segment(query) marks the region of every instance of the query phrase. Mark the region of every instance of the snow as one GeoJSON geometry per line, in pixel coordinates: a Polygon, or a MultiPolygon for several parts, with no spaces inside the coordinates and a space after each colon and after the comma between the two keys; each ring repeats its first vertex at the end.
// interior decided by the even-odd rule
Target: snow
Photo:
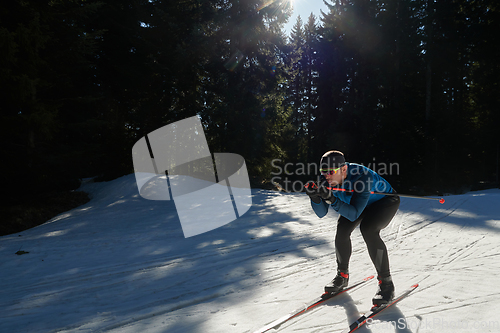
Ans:
{"type": "MultiPolygon", "coordinates": [[[[0,282],[0,332],[170,332],[253,332],[320,295],[324,286],[335,274],[334,234],[337,215],[333,210],[324,219],[317,219],[305,194],[252,190],[253,206],[244,216],[222,227],[194,237],[184,238],[174,201],[148,201],[138,195],[134,174],[106,183],[87,183],[81,187],[93,197],[89,203],[58,216],[38,227],[16,234],[0,237],[0,282]],[[16,256],[18,250],[30,253],[16,256]]],[[[500,190],[496,189],[447,197],[444,206],[435,201],[403,198],[400,210],[392,222],[382,233],[388,247],[396,293],[416,283],[421,284],[410,296],[358,332],[500,332],[500,319],[496,316],[500,289],[497,274],[500,269],[498,245],[500,241],[500,190]]],[[[360,288],[333,299],[316,309],[282,325],[277,332],[340,332],[360,313],[369,309],[376,287],[376,280],[360,288]]],[[[351,282],[375,274],[360,233],[358,229],[352,234],[351,282]]]]}

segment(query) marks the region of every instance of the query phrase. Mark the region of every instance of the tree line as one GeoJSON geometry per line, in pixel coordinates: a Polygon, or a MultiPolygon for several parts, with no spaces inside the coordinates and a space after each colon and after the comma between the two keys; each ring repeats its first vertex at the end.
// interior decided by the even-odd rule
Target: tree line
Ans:
{"type": "Polygon", "coordinates": [[[151,0],[21,0],[0,4],[0,87],[3,97],[1,105],[2,182],[13,201],[27,193],[76,188],[79,179],[96,176],[105,181],[133,172],[131,148],[140,137],[164,125],[195,115],[201,118],[211,151],[237,153],[245,158],[252,179],[269,180],[276,160],[286,163],[316,163],[324,152],[331,149],[341,149],[350,161],[366,164],[375,162],[398,163],[399,175],[387,175],[399,190],[442,191],[460,191],[481,181],[498,182],[499,147],[496,130],[499,124],[499,5],[494,0],[391,0],[324,0],[329,9],[319,17],[298,18],[290,35],[285,34],[284,26],[292,12],[292,2],[285,0],[193,0],[173,1],[151,0]]]}

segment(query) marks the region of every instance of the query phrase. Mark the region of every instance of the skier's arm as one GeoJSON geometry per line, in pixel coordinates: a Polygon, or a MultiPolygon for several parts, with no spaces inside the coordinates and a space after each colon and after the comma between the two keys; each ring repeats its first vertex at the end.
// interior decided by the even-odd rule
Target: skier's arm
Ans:
{"type": "Polygon", "coordinates": [[[362,191],[354,191],[353,195],[350,201],[350,203],[346,203],[338,199],[333,202],[331,206],[332,206],[334,210],[351,221],[355,221],[361,214],[365,208],[368,202],[370,196],[371,186],[373,182],[371,175],[366,174],[361,176],[354,184],[354,189],[359,189],[362,191]]]}
{"type": "Polygon", "coordinates": [[[318,203],[317,203],[312,200],[311,201],[311,205],[314,211],[319,218],[321,218],[325,216],[328,212],[328,207],[329,205],[323,200],[322,200],[318,203]]]}

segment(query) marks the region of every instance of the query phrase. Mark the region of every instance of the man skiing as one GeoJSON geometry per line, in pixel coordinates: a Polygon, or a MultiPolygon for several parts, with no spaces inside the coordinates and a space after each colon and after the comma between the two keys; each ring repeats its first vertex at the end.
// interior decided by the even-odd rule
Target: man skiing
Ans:
{"type": "Polygon", "coordinates": [[[380,231],[388,225],[398,210],[400,203],[399,195],[387,196],[379,194],[374,194],[370,192],[389,193],[396,193],[387,181],[374,171],[362,165],[346,162],[343,154],[339,151],[329,151],[322,156],[320,164],[321,180],[319,184],[311,181],[306,186],[306,193],[310,196],[312,208],[319,218],[325,217],[330,206],[340,214],[337,225],[335,241],[337,268],[337,275],[325,288],[325,292],[337,292],[348,286],[349,274],[349,262],[352,251],[350,236],[354,229],[359,225],[371,259],[378,273],[379,288],[373,299],[374,306],[385,304],[392,300],[394,296],[394,285],[391,277],[387,249],[380,235],[380,231]]]}

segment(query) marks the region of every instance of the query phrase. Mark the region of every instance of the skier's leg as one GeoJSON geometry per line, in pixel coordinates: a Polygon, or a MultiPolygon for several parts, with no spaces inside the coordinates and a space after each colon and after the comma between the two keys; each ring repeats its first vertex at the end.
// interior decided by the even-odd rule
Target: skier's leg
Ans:
{"type": "Polygon", "coordinates": [[[352,251],[350,236],[352,232],[359,223],[360,219],[358,221],[352,222],[341,216],[338,221],[335,241],[337,264],[337,274],[331,282],[325,286],[325,291],[332,293],[339,291],[348,286],[349,276],[348,267],[350,258],[352,251]]]}
{"type": "Polygon", "coordinates": [[[379,287],[372,301],[375,306],[385,304],[394,298],[394,285],[391,278],[387,249],[385,244],[380,237],[380,231],[388,225],[396,213],[399,207],[400,201],[399,197],[387,197],[378,201],[367,208],[363,214],[365,215],[360,227],[364,239],[367,245],[370,257],[378,273],[379,287]]]}
{"type": "Polygon", "coordinates": [[[337,264],[339,270],[348,271],[348,266],[352,251],[352,246],[350,237],[353,231],[356,227],[361,221],[361,218],[354,222],[352,222],[346,218],[341,215],[338,221],[336,234],[335,241],[337,264]]]}
{"type": "Polygon", "coordinates": [[[362,222],[361,221],[360,229],[367,246],[370,257],[378,273],[379,277],[384,278],[390,276],[390,270],[387,249],[383,241],[380,236],[380,231],[390,223],[397,211],[400,204],[400,200],[398,196],[388,196],[374,203],[365,210],[362,222]]]}

